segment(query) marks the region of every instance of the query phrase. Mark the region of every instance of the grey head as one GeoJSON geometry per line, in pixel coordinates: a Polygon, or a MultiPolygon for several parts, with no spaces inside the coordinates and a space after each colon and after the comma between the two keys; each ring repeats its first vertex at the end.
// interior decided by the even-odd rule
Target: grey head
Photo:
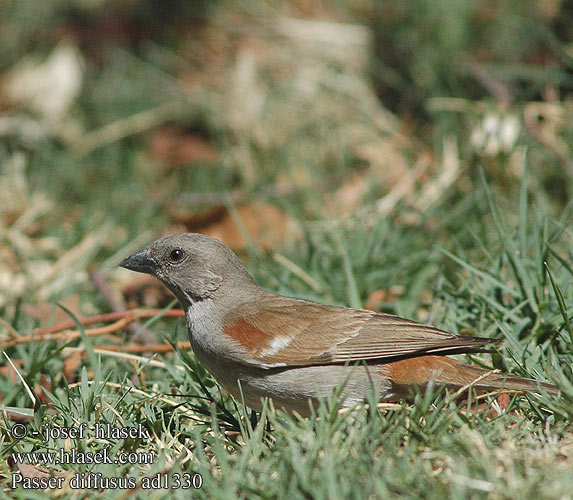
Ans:
{"type": "Polygon", "coordinates": [[[219,240],[205,235],[194,233],[182,233],[158,239],[149,246],[126,258],[120,263],[121,267],[154,276],[164,283],[176,296],[184,307],[203,300],[217,297],[221,305],[232,306],[254,297],[261,290],[233,252],[219,240]]]}

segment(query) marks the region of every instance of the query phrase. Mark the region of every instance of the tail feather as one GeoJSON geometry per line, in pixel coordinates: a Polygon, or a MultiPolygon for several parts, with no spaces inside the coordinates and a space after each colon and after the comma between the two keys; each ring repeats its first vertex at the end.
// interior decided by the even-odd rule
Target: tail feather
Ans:
{"type": "Polygon", "coordinates": [[[559,393],[558,387],[550,383],[489,370],[477,366],[465,364],[444,356],[431,355],[409,358],[380,365],[380,374],[390,379],[393,383],[397,394],[401,394],[403,390],[412,384],[425,385],[432,380],[452,387],[459,388],[470,386],[480,390],[503,389],[528,392],[539,392],[543,390],[555,395],[559,393]]]}
{"type": "Polygon", "coordinates": [[[555,395],[559,394],[559,388],[555,385],[550,383],[528,378],[521,377],[504,373],[500,373],[471,365],[459,363],[458,370],[466,372],[469,377],[473,376],[475,382],[474,387],[482,389],[502,389],[527,392],[538,392],[545,391],[555,395]]]}

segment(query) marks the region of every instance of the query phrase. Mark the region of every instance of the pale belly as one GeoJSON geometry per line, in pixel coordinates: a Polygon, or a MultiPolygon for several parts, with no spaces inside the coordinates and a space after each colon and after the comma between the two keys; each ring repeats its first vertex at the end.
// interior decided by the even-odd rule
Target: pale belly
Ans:
{"type": "Polygon", "coordinates": [[[206,352],[198,348],[195,343],[194,350],[200,363],[208,370],[222,387],[233,395],[237,400],[258,411],[262,409],[261,398],[268,397],[272,399],[275,408],[281,408],[307,416],[311,413],[309,404],[316,405],[319,399],[329,399],[339,384],[343,384],[339,397],[343,406],[348,407],[353,406],[366,400],[370,391],[375,391],[377,400],[385,400],[392,394],[391,384],[372,369],[362,365],[354,366],[329,365],[304,367],[263,369],[245,366],[228,360],[223,364],[217,361],[206,352]]]}

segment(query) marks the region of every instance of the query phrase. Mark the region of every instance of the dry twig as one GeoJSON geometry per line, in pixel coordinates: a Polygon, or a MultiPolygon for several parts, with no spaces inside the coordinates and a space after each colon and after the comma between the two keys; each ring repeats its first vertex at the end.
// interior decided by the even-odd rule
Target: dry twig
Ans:
{"type": "MultiPolygon", "coordinates": [[[[114,332],[123,328],[127,325],[142,318],[148,318],[160,315],[164,317],[184,317],[184,311],[180,310],[171,310],[165,311],[161,309],[132,309],[132,310],[109,313],[85,318],[79,322],[83,327],[99,323],[113,322],[112,324],[101,327],[89,329],[85,329],[84,333],[89,336],[95,336],[114,332]]],[[[6,342],[0,344],[0,348],[3,349],[19,344],[26,343],[33,341],[62,340],[70,341],[81,336],[81,332],[78,330],[64,331],[74,328],[77,324],[73,321],[69,321],[50,327],[44,327],[38,328],[28,335],[23,335],[16,338],[12,338],[6,342]]]]}

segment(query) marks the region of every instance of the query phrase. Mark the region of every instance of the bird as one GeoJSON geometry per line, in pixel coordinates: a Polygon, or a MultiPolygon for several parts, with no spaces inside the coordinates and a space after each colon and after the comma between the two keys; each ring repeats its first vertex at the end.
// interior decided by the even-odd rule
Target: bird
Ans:
{"type": "Polygon", "coordinates": [[[557,385],[499,372],[461,362],[446,356],[483,351],[485,347],[500,344],[498,339],[455,335],[431,326],[386,313],[323,304],[276,294],[260,287],[232,250],[215,238],[197,233],[180,233],[161,238],[121,261],[120,267],[151,275],[158,279],[175,295],[185,313],[186,324],[192,348],[197,359],[223,388],[240,402],[257,411],[262,411],[264,398],[271,399],[274,407],[307,417],[341,385],[341,407],[352,407],[365,402],[370,390],[380,402],[408,399],[415,387],[424,388],[431,383],[459,390],[473,385],[476,390],[505,390],[558,394],[557,385]]]}

